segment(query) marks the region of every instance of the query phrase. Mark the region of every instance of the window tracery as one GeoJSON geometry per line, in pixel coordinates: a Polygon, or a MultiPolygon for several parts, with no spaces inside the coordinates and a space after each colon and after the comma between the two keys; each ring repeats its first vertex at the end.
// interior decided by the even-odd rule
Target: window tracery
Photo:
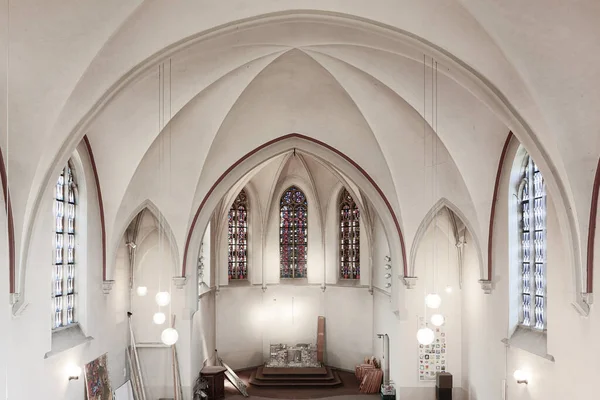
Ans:
{"type": "Polygon", "coordinates": [[[299,188],[292,186],[285,191],[280,200],[280,278],[306,278],[307,250],[307,200],[305,195],[299,188]]]}
{"type": "Polygon", "coordinates": [[[360,215],[358,207],[348,191],[344,188],[340,194],[339,207],[339,236],[340,246],[339,250],[340,264],[340,279],[360,279],[360,215]]]}
{"type": "Polygon", "coordinates": [[[246,192],[242,189],[236,198],[228,214],[228,272],[229,280],[240,280],[247,279],[248,275],[248,204],[246,192]]]}
{"type": "Polygon", "coordinates": [[[53,314],[53,329],[70,325],[76,322],[75,315],[75,287],[76,219],[76,200],[75,189],[76,185],[74,180],[72,164],[68,162],[58,178],[55,190],[54,212],[55,216],[54,253],[52,304],[53,314]]]}
{"type": "Polygon", "coordinates": [[[545,311],[546,307],[546,195],[543,177],[537,166],[531,157],[527,155],[519,187],[519,212],[521,243],[520,258],[521,312],[520,324],[540,330],[545,329],[546,325],[545,311]]]}

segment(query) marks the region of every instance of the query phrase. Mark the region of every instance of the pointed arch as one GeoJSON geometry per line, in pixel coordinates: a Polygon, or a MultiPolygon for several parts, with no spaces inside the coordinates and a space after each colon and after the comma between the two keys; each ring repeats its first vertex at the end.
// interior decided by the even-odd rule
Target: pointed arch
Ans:
{"type": "Polygon", "coordinates": [[[228,214],[228,272],[229,280],[242,280],[248,278],[248,254],[249,218],[250,209],[247,194],[243,187],[238,193],[229,209],[228,214]]]}
{"type": "Polygon", "coordinates": [[[280,278],[307,278],[308,250],[308,201],[305,193],[297,185],[293,185],[286,188],[280,198],[279,205],[279,216],[280,222],[279,237],[280,259],[280,278]]]}
{"type": "Polygon", "coordinates": [[[599,205],[600,183],[600,158],[599,158],[595,176],[594,184],[593,184],[589,224],[588,231],[587,256],[587,271],[586,292],[591,294],[593,291],[593,277],[594,255],[595,236],[596,230],[598,206],[599,205]]]}
{"type": "Polygon", "coordinates": [[[386,196],[382,190],[368,173],[353,160],[344,153],[322,141],[299,133],[291,133],[266,142],[247,153],[239,159],[220,175],[204,196],[199,205],[189,227],[184,249],[182,267],[182,276],[186,273],[192,237],[201,237],[207,225],[212,211],[227,190],[248,171],[261,164],[265,160],[282,154],[294,148],[303,150],[311,154],[317,159],[328,160],[335,159],[335,165],[347,174],[365,193],[376,208],[386,210],[386,213],[381,215],[391,248],[394,265],[402,264],[404,276],[408,276],[407,260],[404,240],[399,217],[386,196]],[[195,227],[201,216],[200,229],[196,231],[195,227]]]}
{"type": "MultiPolygon", "coordinates": [[[[178,246],[172,229],[168,221],[155,203],[149,199],[146,199],[136,207],[127,220],[129,220],[122,232],[120,232],[118,236],[119,240],[115,246],[116,248],[121,242],[121,238],[126,237],[127,230],[136,220],[140,214],[149,213],[156,220],[159,225],[158,228],[162,234],[166,236],[169,241],[169,245],[171,252],[174,267],[173,276],[177,276],[179,271],[177,266],[179,265],[180,259],[178,246]]],[[[116,259],[117,253],[115,248],[113,252],[113,256],[112,265],[116,265],[116,259]]],[[[135,241],[140,239],[135,237],[134,245],[138,245],[135,241]]]]}
{"type": "Polygon", "coordinates": [[[345,187],[339,192],[337,208],[339,220],[339,227],[338,231],[339,239],[339,253],[340,269],[339,271],[341,279],[360,279],[360,212],[356,202],[345,187]]]}
{"type": "Polygon", "coordinates": [[[16,294],[15,257],[14,223],[8,179],[4,160],[1,147],[0,149],[0,176],[4,200],[6,214],[7,214],[8,251],[9,255],[9,294],[16,294]]]}
{"type": "Polygon", "coordinates": [[[415,276],[415,267],[418,248],[428,228],[434,219],[436,215],[445,209],[449,210],[451,218],[453,222],[453,230],[457,246],[461,245],[462,236],[456,222],[456,217],[471,234],[474,241],[475,250],[478,257],[480,268],[480,279],[484,279],[485,274],[484,259],[481,246],[475,230],[459,208],[446,198],[442,197],[438,201],[428,212],[422,220],[416,232],[411,248],[409,265],[411,276],[415,276]]]}

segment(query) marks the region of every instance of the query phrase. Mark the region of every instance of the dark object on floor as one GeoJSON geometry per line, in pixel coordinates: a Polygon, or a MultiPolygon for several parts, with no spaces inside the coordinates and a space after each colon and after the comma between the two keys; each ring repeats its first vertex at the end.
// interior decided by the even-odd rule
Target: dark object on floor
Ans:
{"type": "Polygon", "coordinates": [[[225,394],[224,388],[224,384],[225,374],[226,368],[219,366],[204,366],[201,371],[201,376],[208,381],[208,387],[206,391],[209,400],[219,400],[224,398],[225,394]]]}
{"type": "Polygon", "coordinates": [[[238,391],[245,397],[249,396],[246,390],[246,385],[229,366],[225,363],[223,361],[218,355],[216,348],[215,350],[215,355],[218,363],[226,369],[224,373],[227,378],[238,391]]]}
{"type": "Polygon", "coordinates": [[[452,392],[453,380],[451,374],[447,372],[436,373],[436,400],[452,400],[452,392]]]}

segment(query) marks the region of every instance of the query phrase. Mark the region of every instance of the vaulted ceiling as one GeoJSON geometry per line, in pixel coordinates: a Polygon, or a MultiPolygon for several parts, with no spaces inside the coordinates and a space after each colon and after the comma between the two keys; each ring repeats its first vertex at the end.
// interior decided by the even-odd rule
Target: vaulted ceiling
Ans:
{"type": "Polygon", "coordinates": [[[400,219],[409,244],[425,214],[438,197],[445,197],[463,211],[485,248],[495,175],[503,144],[511,129],[540,165],[554,197],[564,208],[577,242],[582,243],[587,229],[592,182],[600,150],[600,56],[600,3],[594,0],[562,1],[423,0],[253,1],[132,1],[110,0],[98,2],[26,0],[0,6],[7,29],[0,32],[2,52],[0,66],[0,118],[2,122],[2,150],[5,156],[12,198],[18,254],[29,233],[41,195],[83,136],[87,134],[95,155],[104,202],[109,244],[117,242],[143,200],[152,200],[168,220],[181,251],[197,206],[220,175],[249,151],[279,136],[296,132],[318,139],[340,150],[367,171],[382,190],[400,219]],[[432,157],[437,158],[436,185],[432,193],[432,157]],[[432,146],[431,124],[441,140],[432,146]],[[432,56],[437,63],[437,76],[430,67],[432,56]]]}

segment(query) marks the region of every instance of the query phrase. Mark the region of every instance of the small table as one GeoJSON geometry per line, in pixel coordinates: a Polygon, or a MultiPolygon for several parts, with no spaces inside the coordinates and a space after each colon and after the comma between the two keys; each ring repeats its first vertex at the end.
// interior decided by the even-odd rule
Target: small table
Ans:
{"type": "Polygon", "coordinates": [[[226,370],[226,368],[219,366],[204,366],[200,372],[202,377],[203,377],[208,381],[208,385],[207,394],[209,400],[217,400],[224,399],[225,395],[224,390],[224,373],[226,370]]]}

